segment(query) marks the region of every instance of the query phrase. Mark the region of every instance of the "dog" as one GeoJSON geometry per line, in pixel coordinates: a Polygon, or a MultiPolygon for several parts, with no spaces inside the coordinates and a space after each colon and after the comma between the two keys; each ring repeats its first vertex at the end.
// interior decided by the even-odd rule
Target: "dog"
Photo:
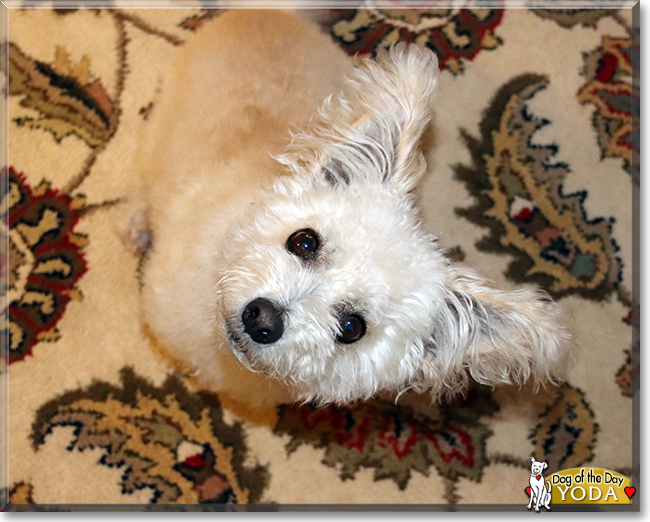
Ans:
{"type": "Polygon", "coordinates": [[[378,393],[429,392],[433,400],[460,394],[472,380],[488,385],[561,381],[572,357],[570,332],[562,325],[560,309],[540,291],[498,291],[469,268],[449,262],[436,238],[424,231],[412,191],[427,169],[419,142],[431,119],[433,97],[438,81],[437,57],[429,50],[401,43],[356,65],[328,36],[294,14],[281,11],[232,10],[220,15],[180,48],[153,108],[135,163],[140,182],[128,233],[135,251],[148,250],[142,276],[143,317],[154,340],[206,388],[255,405],[299,401],[342,404],[369,398],[378,393]]]}
{"type": "Polygon", "coordinates": [[[527,507],[529,510],[535,502],[535,511],[539,511],[540,506],[544,506],[547,510],[551,510],[549,504],[551,500],[551,484],[547,480],[548,490],[545,486],[545,481],[542,474],[543,470],[547,468],[547,463],[536,461],[534,457],[531,457],[531,474],[529,482],[530,484],[530,500],[527,507]]]}

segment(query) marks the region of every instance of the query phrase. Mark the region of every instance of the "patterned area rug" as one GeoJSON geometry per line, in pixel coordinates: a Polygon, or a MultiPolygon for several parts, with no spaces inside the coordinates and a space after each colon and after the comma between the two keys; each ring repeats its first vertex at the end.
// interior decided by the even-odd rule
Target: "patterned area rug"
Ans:
{"type": "Polygon", "coordinates": [[[632,12],[628,9],[379,9],[314,10],[306,13],[349,53],[369,54],[400,39],[429,47],[439,55],[442,70],[432,144],[427,151],[430,172],[419,189],[425,222],[452,254],[507,288],[540,285],[564,306],[581,348],[581,361],[563,386],[534,394],[529,389],[477,388],[451,404],[430,405],[426,397],[405,396],[396,404],[381,398],[351,407],[286,406],[253,410],[198,389],[192,378],[175,373],[152,346],[138,319],[138,260],[124,248],[116,233],[129,180],[124,173],[153,105],[159,77],[176,51],[223,11],[202,9],[192,9],[13,9],[8,11],[9,159],[2,171],[4,208],[1,232],[10,249],[2,274],[10,280],[2,322],[9,390],[9,494],[11,503],[66,504],[168,503],[357,504],[525,504],[531,456],[549,463],[548,473],[586,464],[632,474],[632,398],[638,390],[638,357],[632,352],[632,187],[639,179],[633,163],[631,74],[639,67],[632,49],[632,12]]]}

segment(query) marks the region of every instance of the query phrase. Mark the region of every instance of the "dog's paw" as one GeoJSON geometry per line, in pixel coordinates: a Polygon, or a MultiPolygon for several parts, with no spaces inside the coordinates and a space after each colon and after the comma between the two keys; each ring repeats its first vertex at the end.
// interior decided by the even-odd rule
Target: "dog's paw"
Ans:
{"type": "Polygon", "coordinates": [[[153,244],[153,232],[151,229],[147,211],[142,209],[132,213],[125,224],[120,230],[120,234],[122,241],[127,249],[135,256],[140,257],[146,254],[153,244]]]}

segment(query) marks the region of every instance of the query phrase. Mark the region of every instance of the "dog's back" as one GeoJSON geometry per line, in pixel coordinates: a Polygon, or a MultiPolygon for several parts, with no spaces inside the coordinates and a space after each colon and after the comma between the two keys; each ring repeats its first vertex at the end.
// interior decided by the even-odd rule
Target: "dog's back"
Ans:
{"type": "MultiPolygon", "coordinates": [[[[146,223],[152,233],[153,247],[144,275],[143,299],[144,319],[162,346],[174,348],[173,358],[192,361],[195,367],[211,367],[210,376],[204,383],[219,389],[228,388],[237,396],[237,388],[246,389],[246,395],[269,396],[273,394],[265,378],[242,370],[228,349],[220,352],[211,325],[215,317],[214,281],[215,258],[230,222],[259,197],[260,189],[287,170],[271,156],[281,153],[290,140],[290,126],[302,126],[314,116],[326,98],[340,89],[350,65],[349,60],[333,41],[314,26],[289,13],[277,10],[257,11],[244,9],[226,12],[199,29],[198,33],[180,48],[164,78],[136,158],[135,170],[141,180],[136,203],[136,224],[146,223]],[[260,393],[253,392],[258,385],[263,386],[260,393]],[[227,379],[228,372],[238,377],[227,379]],[[184,332],[192,331],[190,339],[184,332]]],[[[127,234],[138,237],[141,233],[130,230],[127,234]]]]}
{"type": "Polygon", "coordinates": [[[215,188],[219,194],[204,194],[223,203],[233,191],[241,194],[242,187],[249,187],[254,193],[271,178],[282,173],[277,163],[271,161],[270,154],[281,152],[288,142],[289,126],[301,126],[313,116],[327,96],[339,90],[349,62],[328,37],[309,24],[286,12],[275,10],[234,10],[226,12],[199,29],[199,33],[181,48],[164,82],[160,99],[156,102],[140,154],[140,174],[144,176],[153,213],[159,207],[167,207],[167,201],[178,194],[175,188],[191,185],[197,177],[220,178],[211,182],[200,181],[202,193],[215,188]],[[232,169],[238,166],[242,157],[245,168],[231,175],[232,169]],[[259,168],[251,172],[257,163],[259,168]]]}

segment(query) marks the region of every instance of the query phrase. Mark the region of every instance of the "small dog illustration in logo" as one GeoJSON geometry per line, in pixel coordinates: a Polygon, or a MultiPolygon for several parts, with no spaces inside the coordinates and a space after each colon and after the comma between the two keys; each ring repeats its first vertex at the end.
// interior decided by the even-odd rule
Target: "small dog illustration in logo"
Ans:
{"type": "Polygon", "coordinates": [[[539,511],[540,506],[544,506],[547,510],[551,510],[549,506],[551,499],[551,484],[547,480],[548,490],[545,486],[545,481],[542,474],[543,470],[547,468],[547,463],[536,461],[534,457],[531,457],[531,462],[530,491],[529,490],[530,500],[527,507],[530,510],[534,501],[535,503],[535,511],[539,511]]]}

